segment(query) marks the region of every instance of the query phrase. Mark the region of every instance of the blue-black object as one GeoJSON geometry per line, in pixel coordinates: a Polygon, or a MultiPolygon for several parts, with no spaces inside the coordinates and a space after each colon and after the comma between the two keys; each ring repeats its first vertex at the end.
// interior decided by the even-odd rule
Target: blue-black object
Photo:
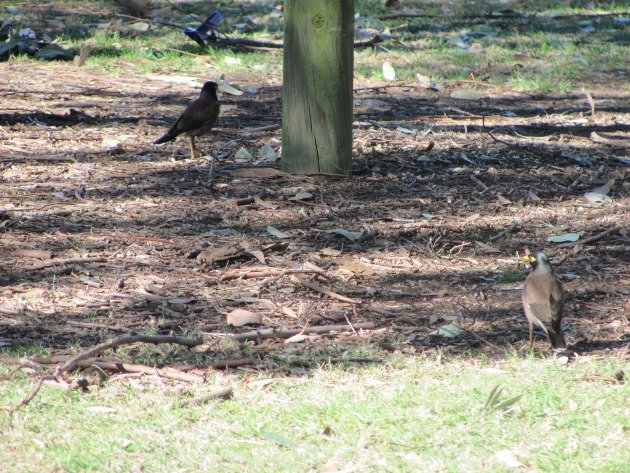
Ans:
{"type": "Polygon", "coordinates": [[[216,34],[213,30],[209,36],[208,32],[218,25],[226,17],[218,11],[213,11],[210,15],[200,26],[195,29],[191,28],[185,28],[182,32],[202,46],[206,45],[205,41],[209,37],[216,38],[216,34]]]}

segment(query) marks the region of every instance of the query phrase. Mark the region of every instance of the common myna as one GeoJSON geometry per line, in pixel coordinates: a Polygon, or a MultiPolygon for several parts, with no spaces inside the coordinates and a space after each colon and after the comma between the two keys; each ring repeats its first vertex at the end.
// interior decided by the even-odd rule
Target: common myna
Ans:
{"type": "Polygon", "coordinates": [[[189,104],[182,114],[166,134],[154,142],[154,144],[160,144],[172,141],[180,134],[188,135],[191,154],[191,158],[195,158],[198,150],[195,145],[194,138],[208,133],[215,124],[220,112],[220,103],[216,94],[218,86],[216,82],[208,81],[202,87],[199,97],[189,104]]]}
{"type": "Polygon", "coordinates": [[[566,349],[566,344],[562,330],[561,324],[564,306],[564,295],[562,285],[554,274],[547,256],[542,252],[537,252],[532,255],[525,255],[522,260],[531,265],[534,269],[526,278],[522,292],[522,302],[529,326],[529,346],[531,350],[533,342],[533,324],[539,325],[549,337],[553,348],[557,350],[566,349]]]}

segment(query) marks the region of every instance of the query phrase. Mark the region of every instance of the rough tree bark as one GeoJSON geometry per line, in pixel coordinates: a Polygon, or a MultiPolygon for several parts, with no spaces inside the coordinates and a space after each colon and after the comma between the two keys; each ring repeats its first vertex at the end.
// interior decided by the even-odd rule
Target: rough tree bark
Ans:
{"type": "Polygon", "coordinates": [[[285,20],[282,151],[282,170],[293,173],[323,173],[346,174],[351,171],[352,151],[352,89],[353,67],[353,32],[354,0],[285,0],[285,20]]]}

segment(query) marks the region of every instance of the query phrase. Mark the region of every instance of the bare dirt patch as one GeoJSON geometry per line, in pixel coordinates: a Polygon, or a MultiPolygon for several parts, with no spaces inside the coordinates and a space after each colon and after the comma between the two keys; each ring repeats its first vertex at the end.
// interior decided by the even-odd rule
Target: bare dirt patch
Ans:
{"type": "MultiPolygon", "coordinates": [[[[5,346],[39,343],[63,354],[75,345],[88,346],[122,331],[186,334],[243,333],[256,327],[229,327],[225,315],[238,308],[262,315],[262,328],[374,323],[374,328],[339,336],[313,334],[303,344],[327,349],[369,340],[387,349],[501,353],[512,346],[525,348],[528,328],[520,304],[520,287],[527,271],[515,257],[527,247],[546,250],[570,297],[566,317],[569,346],[580,353],[627,353],[630,332],[628,328],[629,258],[627,163],[629,125],[628,95],[589,90],[596,100],[594,117],[585,95],[536,96],[495,88],[481,101],[451,99],[448,92],[461,84],[449,83],[441,93],[416,87],[367,88],[374,84],[356,84],[354,169],[352,177],[288,175],[233,160],[235,152],[243,146],[255,154],[265,144],[279,148],[280,132],[250,131],[280,122],[281,88],[259,83],[255,77],[231,77],[230,82],[259,88],[258,93],[223,97],[224,109],[214,133],[197,141],[201,149],[221,157],[213,183],[207,183],[208,159],[190,160],[184,140],[164,148],[151,145],[197,93],[187,86],[154,81],[139,75],[106,76],[63,64],[9,63],[1,64],[0,149],[0,343],[5,346]],[[548,236],[582,231],[582,241],[612,229],[607,235],[577,248],[545,241],[548,236]],[[204,264],[195,257],[201,250],[212,250],[227,245],[239,245],[233,256],[204,264]],[[582,194],[615,179],[606,204],[589,202],[582,194]],[[453,340],[428,334],[457,319],[465,330],[453,340]],[[268,225],[280,230],[287,238],[271,235],[268,225]],[[302,191],[312,197],[295,198],[302,191]]],[[[283,340],[265,339],[249,347],[261,353],[283,348],[283,340]]],[[[538,336],[538,348],[548,350],[548,341],[538,336]]]]}

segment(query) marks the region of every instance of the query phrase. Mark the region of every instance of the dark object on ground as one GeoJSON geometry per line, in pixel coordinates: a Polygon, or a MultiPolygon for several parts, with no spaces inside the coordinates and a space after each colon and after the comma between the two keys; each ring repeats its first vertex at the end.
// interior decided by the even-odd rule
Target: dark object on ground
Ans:
{"type": "Polygon", "coordinates": [[[210,15],[200,26],[195,29],[189,28],[185,28],[183,32],[189,37],[195,41],[201,46],[205,46],[206,39],[216,40],[216,33],[213,29],[226,17],[218,11],[213,11],[210,15]],[[209,36],[207,33],[212,30],[209,36]]]}
{"type": "Polygon", "coordinates": [[[12,24],[4,22],[0,28],[0,37],[10,36],[9,40],[5,42],[0,42],[0,61],[8,60],[11,55],[18,54],[23,54],[40,59],[53,60],[71,60],[75,57],[75,52],[69,49],[64,48],[53,42],[51,37],[46,34],[38,36],[36,32],[30,28],[23,28],[16,32],[12,32],[12,24]]]}
{"type": "Polygon", "coordinates": [[[522,293],[522,302],[529,326],[529,344],[530,350],[533,342],[533,327],[535,323],[542,328],[549,337],[553,348],[557,350],[567,349],[561,326],[564,307],[564,294],[561,284],[554,274],[547,256],[542,252],[537,252],[533,255],[525,255],[522,260],[531,264],[533,270],[525,280],[522,293]]]}
{"type": "Polygon", "coordinates": [[[199,97],[190,103],[179,118],[167,133],[154,142],[154,144],[160,144],[172,141],[181,134],[187,135],[189,139],[191,158],[195,158],[198,150],[195,145],[194,138],[208,133],[215,124],[220,112],[220,103],[216,94],[218,86],[215,82],[207,81],[202,88],[199,97]]]}

